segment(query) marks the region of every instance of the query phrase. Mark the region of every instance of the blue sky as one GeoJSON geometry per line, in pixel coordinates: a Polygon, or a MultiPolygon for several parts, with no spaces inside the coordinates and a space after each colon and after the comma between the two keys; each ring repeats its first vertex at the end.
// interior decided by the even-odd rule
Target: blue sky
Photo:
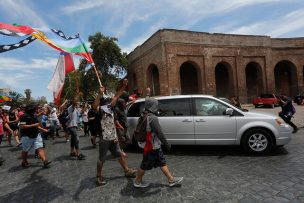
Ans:
{"type": "MultiPolygon", "coordinates": [[[[86,0],[45,0],[41,1],[33,0],[0,0],[0,22],[12,24],[16,23],[36,27],[47,27],[61,30],[67,35],[73,35],[79,32],[83,39],[87,40],[88,36],[100,32],[108,36],[117,37],[119,45],[124,52],[129,52],[142,43],[156,31],[164,28],[181,29],[214,33],[228,33],[258,35],[267,35],[273,37],[304,37],[304,0],[189,0],[86,0]]],[[[33,98],[46,96],[48,101],[52,101],[52,95],[46,87],[50,81],[57,62],[59,52],[37,40],[29,45],[22,48],[0,54],[0,87],[9,87],[13,90],[23,94],[25,89],[31,89],[33,98]]],[[[0,44],[7,44],[19,41],[19,39],[0,35],[0,44]]],[[[75,64],[79,64],[79,58],[74,57],[75,64]]]]}

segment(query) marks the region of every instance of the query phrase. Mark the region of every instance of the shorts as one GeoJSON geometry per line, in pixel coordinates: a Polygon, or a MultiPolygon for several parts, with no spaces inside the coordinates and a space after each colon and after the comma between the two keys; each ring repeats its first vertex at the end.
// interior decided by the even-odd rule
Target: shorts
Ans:
{"type": "Polygon", "coordinates": [[[110,151],[112,155],[116,158],[121,157],[121,150],[117,141],[117,143],[114,143],[113,139],[112,141],[103,140],[101,139],[99,143],[99,159],[101,162],[105,162],[106,157],[108,150],[110,151]]]}
{"type": "Polygon", "coordinates": [[[18,130],[19,128],[17,124],[13,123],[9,124],[9,127],[14,131],[18,130]]]}
{"type": "Polygon", "coordinates": [[[141,163],[140,168],[143,170],[151,170],[153,168],[166,166],[166,161],[163,153],[161,149],[156,149],[158,150],[153,150],[149,152],[148,153],[143,155],[143,159],[141,163]]]}
{"type": "Polygon", "coordinates": [[[33,145],[35,150],[41,148],[43,148],[43,142],[40,132],[36,138],[30,138],[26,136],[22,137],[21,138],[22,147],[22,151],[27,152],[31,150],[29,149],[31,149],[33,145]]]}

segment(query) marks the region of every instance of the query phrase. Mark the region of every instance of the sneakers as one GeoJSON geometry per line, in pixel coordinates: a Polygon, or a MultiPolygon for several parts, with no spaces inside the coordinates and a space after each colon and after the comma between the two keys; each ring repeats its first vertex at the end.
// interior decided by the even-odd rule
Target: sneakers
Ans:
{"type": "Polygon", "coordinates": [[[134,178],[136,176],[137,170],[135,169],[129,169],[129,170],[125,172],[125,177],[130,178],[134,178]]]}
{"type": "Polygon", "coordinates": [[[135,181],[134,180],[133,186],[137,188],[145,188],[150,186],[150,183],[149,183],[142,181],[139,183],[138,183],[135,181]]]}
{"type": "Polygon", "coordinates": [[[47,161],[46,159],[43,163],[44,167],[48,167],[49,163],[50,165],[52,161],[47,161]]]}
{"type": "Polygon", "coordinates": [[[183,181],[183,177],[174,177],[172,181],[169,182],[169,187],[172,187],[179,184],[183,181]]]}
{"type": "Polygon", "coordinates": [[[102,186],[107,184],[107,181],[101,176],[96,176],[96,183],[98,186],[102,186]]]}
{"type": "Polygon", "coordinates": [[[23,168],[27,168],[31,165],[27,162],[22,162],[22,164],[21,164],[23,168]]]}
{"type": "Polygon", "coordinates": [[[81,154],[80,153],[77,157],[78,160],[85,160],[85,155],[81,154]]]}

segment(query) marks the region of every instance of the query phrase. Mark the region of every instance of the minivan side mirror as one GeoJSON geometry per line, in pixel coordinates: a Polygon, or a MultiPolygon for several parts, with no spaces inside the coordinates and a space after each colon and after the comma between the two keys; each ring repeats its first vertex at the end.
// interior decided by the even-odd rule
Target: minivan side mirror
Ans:
{"type": "Polygon", "coordinates": [[[227,108],[225,111],[225,115],[233,116],[234,110],[231,108],[227,108]]]}

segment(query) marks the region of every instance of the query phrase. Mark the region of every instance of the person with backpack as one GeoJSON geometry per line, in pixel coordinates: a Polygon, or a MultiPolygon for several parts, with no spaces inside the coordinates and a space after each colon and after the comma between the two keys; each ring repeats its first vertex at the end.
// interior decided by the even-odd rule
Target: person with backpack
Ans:
{"type": "Polygon", "coordinates": [[[102,169],[106,159],[106,155],[109,150],[113,156],[117,158],[120,164],[124,171],[126,177],[134,177],[137,171],[128,167],[128,165],[126,161],[126,157],[125,153],[121,150],[119,145],[118,140],[117,134],[115,126],[114,108],[117,101],[126,87],[128,81],[125,79],[121,87],[117,91],[115,95],[112,99],[108,98],[104,98],[103,95],[105,88],[101,86],[99,95],[97,96],[92,106],[92,108],[99,112],[101,120],[101,136],[99,144],[99,159],[97,163],[97,167],[96,182],[99,186],[107,184],[107,182],[102,175],[102,169]]]}
{"type": "Polygon", "coordinates": [[[291,119],[296,112],[295,107],[293,106],[291,98],[286,95],[282,95],[281,100],[280,98],[280,103],[282,110],[283,111],[279,112],[279,116],[288,124],[293,128],[293,132],[291,133],[296,133],[298,130],[297,126],[291,121],[291,119]]]}
{"type": "Polygon", "coordinates": [[[137,140],[140,147],[144,149],[142,161],[133,185],[137,188],[144,188],[149,186],[149,183],[145,183],[142,179],[144,175],[146,170],[150,170],[153,168],[160,167],[161,170],[167,178],[169,187],[172,187],[179,184],[183,181],[183,177],[173,177],[167,165],[163,152],[161,148],[161,143],[170,151],[171,145],[167,141],[163,133],[157,116],[158,108],[158,100],[151,98],[146,98],[145,104],[144,111],[139,119],[134,135],[137,140]]]}

